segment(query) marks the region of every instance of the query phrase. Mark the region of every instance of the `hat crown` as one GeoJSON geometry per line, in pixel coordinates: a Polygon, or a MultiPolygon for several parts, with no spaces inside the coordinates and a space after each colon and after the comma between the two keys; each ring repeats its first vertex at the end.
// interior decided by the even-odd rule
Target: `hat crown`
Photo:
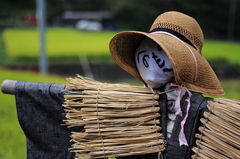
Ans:
{"type": "Polygon", "coordinates": [[[201,54],[202,47],[204,42],[204,38],[203,33],[200,26],[199,25],[196,20],[191,17],[179,12],[173,11],[168,11],[170,12],[166,12],[158,16],[155,20],[150,29],[150,32],[154,30],[155,29],[160,28],[169,29],[181,34],[182,35],[190,41],[201,54]]]}

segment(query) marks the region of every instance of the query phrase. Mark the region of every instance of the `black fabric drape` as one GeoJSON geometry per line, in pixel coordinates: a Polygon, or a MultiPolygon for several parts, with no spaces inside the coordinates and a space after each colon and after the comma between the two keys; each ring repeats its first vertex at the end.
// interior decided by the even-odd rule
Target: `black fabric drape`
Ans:
{"type": "Polygon", "coordinates": [[[213,99],[203,97],[201,93],[193,92],[191,92],[192,96],[190,100],[191,106],[189,110],[188,118],[187,119],[184,128],[184,130],[188,144],[188,146],[182,145],[181,147],[178,140],[181,127],[180,125],[182,121],[186,114],[186,112],[187,102],[185,101],[188,96],[187,92],[181,101],[181,109],[183,114],[182,117],[178,115],[175,120],[175,124],[174,126],[172,135],[167,145],[167,148],[164,155],[164,158],[169,159],[191,159],[192,154],[193,156],[193,152],[192,150],[193,146],[196,146],[196,138],[194,134],[199,133],[198,128],[203,124],[200,122],[200,118],[203,118],[203,112],[208,111],[207,106],[207,102],[213,99]]]}
{"type": "MultiPolygon", "coordinates": [[[[168,143],[167,144],[166,149],[162,154],[161,158],[162,157],[165,159],[191,159],[191,155],[193,155],[192,147],[196,145],[196,141],[195,134],[198,133],[198,127],[201,125],[200,118],[202,118],[205,111],[208,111],[207,106],[207,102],[213,99],[203,97],[201,93],[191,92],[192,96],[190,100],[191,106],[189,111],[189,115],[185,124],[184,130],[186,137],[189,146],[180,146],[179,143],[178,139],[180,131],[180,124],[186,114],[186,112],[187,102],[185,101],[188,96],[187,92],[182,99],[181,102],[181,109],[183,114],[182,118],[181,116],[177,116],[175,122],[172,135],[168,143]]],[[[166,113],[166,106],[167,98],[165,94],[164,94],[160,96],[159,104],[160,103],[161,108],[160,112],[161,116],[160,119],[161,123],[161,127],[166,127],[162,129],[162,133],[166,135],[166,129],[167,123],[166,125],[167,120],[166,113]]],[[[159,158],[158,153],[154,153],[152,154],[140,155],[124,157],[118,157],[118,159],[157,159],[159,158]]]]}
{"type": "Polygon", "coordinates": [[[70,138],[70,131],[67,127],[62,125],[63,124],[64,112],[62,105],[64,101],[63,92],[65,85],[61,84],[49,83],[42,83],[32,82],[18,81],[15,85],[15,94],[17,110],[18,118],[20,124],[26,136],[27,140],[27,159],[70,159],[74,158],[74,153],[72,153],[67,149],[71,147],[70,138]]]}

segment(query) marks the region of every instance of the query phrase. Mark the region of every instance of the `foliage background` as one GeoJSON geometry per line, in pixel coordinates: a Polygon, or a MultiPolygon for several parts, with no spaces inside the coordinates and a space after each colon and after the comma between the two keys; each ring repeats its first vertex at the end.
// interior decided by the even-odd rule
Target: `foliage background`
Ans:
{"type": "MultiPolygon", "coordinates": [[[[198,21],[204,32],[206,38],[215,38],[228,39],[231,32],[233,33],[235,41],[240,39],[240,0],[194,0],[196,1],[188,0],[115,0],[50,0],[46,0],[48,25],[52,25],[54,18],[61,16],[63,12],[68,10],[75,11],[100,11],[104,10],[113,13],[113,18],[110,20],[125,30],[133,30],[147,31],[155,18],[163,12],[172,10],[179,11],[192,16],[198,21]],[[232,23],[231,20],[234,20],[234,28],[233,32],[228,25],[232,23]],[[235,2],[235,9],[230,5],[235,2]],[[230,12],[236,10],[234,14],[230,12]]],[[[0,0],[1,12],[10,15],[15,22],[14,24],[20,24],[20,22],[24,21],[24,17],[28,15],[36,15],[36,1],[30,0],[0,0]]],[[[8,26],[14,26],[10,22],[8,26]]]]}

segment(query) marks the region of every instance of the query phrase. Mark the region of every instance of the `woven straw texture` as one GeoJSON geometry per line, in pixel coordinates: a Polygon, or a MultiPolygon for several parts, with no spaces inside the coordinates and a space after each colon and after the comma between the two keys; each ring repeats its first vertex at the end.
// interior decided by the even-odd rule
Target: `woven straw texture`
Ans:
{"type": "Polygon", "coordinates": [[[161,46],[169,58],[172,64],[174,73],[175,80],[178,85],[182,85],[188,88],[189,90],[205,94],[212,95],[223,95],[224,92],[218,79],[216,75],[209,64],[206,60],[201,54],[202,46],[204,42],[202,31],[197,22],[192,18],[184,14],[177,12],[167,12],[160,15],[154,22],[150,30],[160,27],[173,30],[179,33],[187,38],[196,48],[196,49],[185,42],[185,45],[175,38],[171,36],[165,34],[155,33],[148,33],[136,31],[131,31],[121,32],[115,35],[110,42],[110,51],[113,58],[118,65],[126,71],[140,80],[144,83],[137,69],[135,62],[134,53],[136,49],[139,45],[143,39],[147,37],[153,40],[159,45],[161,46]],[[193,55],[196,59],[196,63],[193,57],[193,55]],[[187,45],[189,49],[185,46],[187,45]]]}
{"type": "Polygon", "coordinates": [[[239,159],[240,157],[240,100],[233,100],[222,98],[217,98],[208,103],[208,108],[211,112],[205,112],[204,115],[205,118],[202,118],[201,121],[204,126],[198,128],[201,134],[195,134],[198,139],[196,142],[197,146],[192,149],[196,153],[191,157],[194,159],[210,159],[208,158],[215,159],[239,159]]]}
{"type": "Polygon", "coordinates": [[[112,84],[95,81],[78,76],[77,78],[68,78],[68,82],[67,87],[68,93],[64,95],[65,101],[64,106],[67,113],[67,120],[64,122],[70,127],[74,127],[83,126],[84,130],[81,132],[72,132],[71,136],[73,143],[71,151],[76,153],[76,158],[99,158],[112,157],[127,156],[152,153],[158,152],[159,154],[166,149],[165,148],[164,136],[158,132],[161,128],[159,125],[160,123],[158,119],[159,113],[158,100],[159,96],[153,94],[148,88],[144,87],[134,86],[126,84],[112,84]]]}
{"type": "Polygon", "coordinates": [[[181,14],[183,15],[180,15],[176,16],[176,12],[168,12],[166,13],[161,15],[157,17],[150,29],[150,31],[154,30],[156,28],[165,28],[176,31],[177,32],[184,36],[197,48],[198,52],[202,53],[201,52],[203,46],[204,40],[204,38],[203,33],[199,25],[192,17],[181,14]]]}

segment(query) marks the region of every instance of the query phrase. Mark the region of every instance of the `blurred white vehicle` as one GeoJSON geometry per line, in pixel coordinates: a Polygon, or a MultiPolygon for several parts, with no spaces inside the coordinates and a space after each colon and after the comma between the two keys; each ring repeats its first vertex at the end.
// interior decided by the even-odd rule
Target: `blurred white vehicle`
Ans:
{"type": "Polygon", "coordinates": [[[101,31],[103,28],[102,24],[98,22],[89,20],[79,20],[76,24],[76,29],[90,31],[101,31]]]}

